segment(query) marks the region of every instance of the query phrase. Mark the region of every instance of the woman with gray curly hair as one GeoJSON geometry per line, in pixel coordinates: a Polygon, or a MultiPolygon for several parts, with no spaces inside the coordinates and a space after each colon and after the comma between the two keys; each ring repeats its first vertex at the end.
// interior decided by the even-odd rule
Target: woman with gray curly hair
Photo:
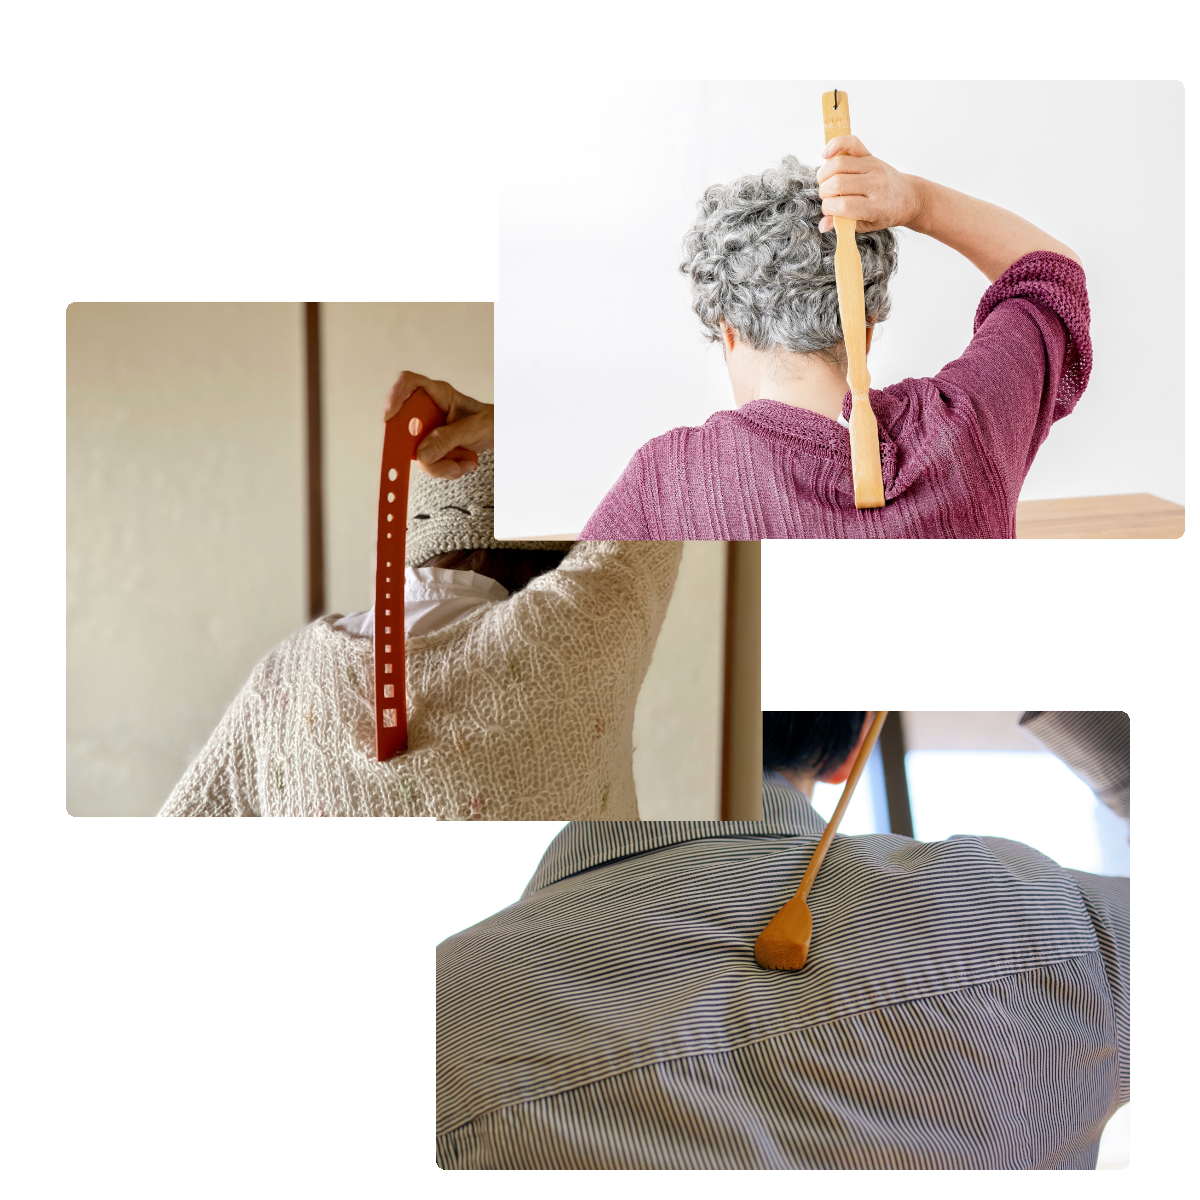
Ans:
{"type": "Polygon", "coordinates": [[[1011,212],[888,166],[853,136],[830,141],[818,172],[787,156],[778,167],[707,189],[685,243],[682,270],[691,279],[694,307],[711,341],[721,341],[737,407],[714,414],[703,426],[677,428],[643,445],[585,526],[581,538],[754,541],[763,538],[1015,537],[1016,498],[1036,452],[1056,420],[1070,413],[1086,385],[1091,367],[1088,296],[1080,258],[1069,248],[1011,212]],[[898,263],[894,227],[913,228],[961,252],[991,281],[976,311],[973,339],[961,356],[930,378],[906,380],[869,393],[878,424],[886,505],[879,509],[855,509],[848,426],[851,401],[835,280],[835,215],[854,219],[863,269],[868,351],[874,325],[889,314],[888,282],[898,263]]]}

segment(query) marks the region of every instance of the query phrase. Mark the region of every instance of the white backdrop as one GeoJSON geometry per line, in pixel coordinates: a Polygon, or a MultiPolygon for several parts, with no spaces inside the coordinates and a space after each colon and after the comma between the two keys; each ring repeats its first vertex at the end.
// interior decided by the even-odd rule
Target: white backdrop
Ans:
{"type": "MultiPolygon", "coordinates": [[[[503,130],[499,300],[496,313],[497,443],[506,468],[497,478],[497,535],[505,538],[578,531],[641,443],[675,426],[698,423],[733,402],[719,349],[704,342],[679,265],[681,241],[706,185],[763,169],[789,153],[816,165],[823,145],[819,96],[836,84],[850,94],[853,128],[872,152],[893,165],[1014,210],[1077,250],[1087,271],[1092,310],[1094,373],[1075,414],[1056,425],[1029,474],[1022,499],[1143,492],[1183,503],[1183,86],[1178,83],[867,83],[829,80],[804,82],[606,84],[533,91],[520,98],[503,130]]],[[[934,373],[964,349],[986,280],[968,261],[934,240],[903,230],[890,319],[876,331],[869,365],[875,386],[934,373]]]]}

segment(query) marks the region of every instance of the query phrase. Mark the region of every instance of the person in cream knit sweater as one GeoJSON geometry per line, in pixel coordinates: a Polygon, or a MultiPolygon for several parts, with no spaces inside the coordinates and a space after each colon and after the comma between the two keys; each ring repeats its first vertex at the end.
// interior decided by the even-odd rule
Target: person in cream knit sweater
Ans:
{"type": "MultiPolygon", "coordinates": [[[[498,543],[492,535],[493,454],[488,433],[467,443],[480,454],[477,471],[433,463],[433,473],[414,472],[410,490],[405,590],[407,646],[409,751],[383,763],[375,759],[373,613],[323,616],[283,642],[260,663],[162,809],[161,816],[397,816],[506,820],[638,820],[632,765],[632,728],[635,705],[671,595],[683,548],[679,542],[576,542],[558,564],[523,585],[505,574],[505,555],[524,561],[551,554],[554,543],[498,543]],[[514,592],[495,579],[505,575],[514,592]]],[[[423,386],[454,420],[486,409],[442,384],[405,373],[393,396],[392,412],[415,386],[423,386]]],[[[455,436],[449,423],[436,451],[443,454],[455,436]]]]}

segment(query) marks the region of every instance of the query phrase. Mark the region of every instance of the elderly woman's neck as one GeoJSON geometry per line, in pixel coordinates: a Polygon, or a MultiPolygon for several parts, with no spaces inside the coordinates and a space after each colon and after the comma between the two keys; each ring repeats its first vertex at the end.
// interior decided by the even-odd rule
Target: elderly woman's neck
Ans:
{"type": "Polygon", "coordinates": [[[843,400],[848,388],[845,367],[821,354],[792,352],[776,347],[768,351],[758,351],[740,341],[726,357],[736,404],[740,407],[757,399],[767,399],[812,411],[836,420],[841,413],[843,400]]]}
{"type": "Polygon", "coordinates": [[[762,354],[760,362],[747,361],[741,378],[733,381],[733,396],[739,408],[753,400],[772,400],[799,408],[807,408],[835,422],[841,412],[841,403],[851,385],[846,382],[846,371],[814,354],[789,354],[785,352],[762,354]]]}

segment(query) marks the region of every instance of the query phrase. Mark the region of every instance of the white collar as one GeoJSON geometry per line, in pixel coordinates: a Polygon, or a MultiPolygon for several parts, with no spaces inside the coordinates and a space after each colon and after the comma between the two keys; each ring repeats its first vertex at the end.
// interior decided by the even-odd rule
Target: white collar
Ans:
{"type": "MultiPolygon", "coordinates": [[[[431,633],[463,618],[481,607],[505,600],[510,593],[494,579],[473,572],[434,567],[405,567],[403,606],[405,637],[411,637],[431,633]]],[[[366,612],[354,613],[338,619],[334,627],[356,636],[374,637],[374,612],[373,608],[366,612]]]]}

